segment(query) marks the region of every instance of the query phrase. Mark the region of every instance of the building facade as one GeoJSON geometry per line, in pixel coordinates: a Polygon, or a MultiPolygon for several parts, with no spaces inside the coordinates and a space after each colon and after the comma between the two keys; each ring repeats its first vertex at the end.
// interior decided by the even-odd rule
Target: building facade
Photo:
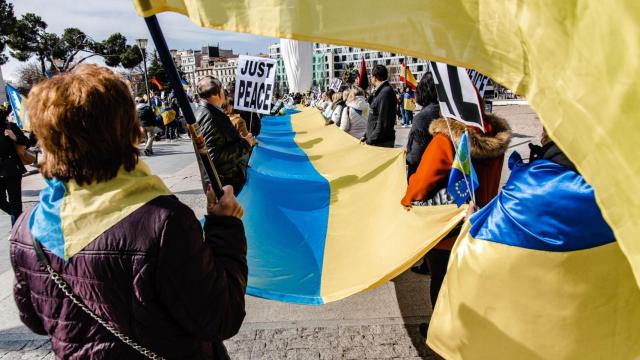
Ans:
{"type": "Polygon", "coordinates": [[[198,50],[179,50],[175,51],[174,60],[176,64],[184,74],[183,78],[193,86],[196,84],[196,70],[202,58],[202,52],[198,50]]]}
{"type": "Polygon", "coordinates": [[[222,82],[224,87],[226,87],[235,82],[238,57],[232,58],[219,58],[214,61],[208,62],[197,68],[195,76],[196,82],[206,76],[212,76],[218,79],[222,82]]]}
{"type": "Polygon", "coordinates": [[[220,49],[219,46],[212,46],[208,45],[202,47],[201,50],[170,50],[175,63],[184,74],[184,78],[193,88],[201,78],[205,76],[213,76],[221,80],[225,85],[235,81],[235,69],[237,65],[237,57],[232,50],[224,49],[220,49]]]}
{"type": "MultiPolygon", "coordinates": [[[[396,87],[401,87],[400,76],[403,61],[407,63],[410,70],[418,81],[428,70],[428,60],[410,57],[394,53],[367,49],[318,43],[314,43],[313,68],[313,84],[323,90],[327,88],[331,80],[335,78],[342,78],[344,71],[350,68],[360,69],[361,60],[364,59],[368,72],[377,64],[385,65],[389,71],[389,82],[396,87]]],[[[287,80],[279,44],[269,45],[269,57],[278,60],[278,69],[276,81],[278,87],[285,93],[288,89],[287,80]]]]}

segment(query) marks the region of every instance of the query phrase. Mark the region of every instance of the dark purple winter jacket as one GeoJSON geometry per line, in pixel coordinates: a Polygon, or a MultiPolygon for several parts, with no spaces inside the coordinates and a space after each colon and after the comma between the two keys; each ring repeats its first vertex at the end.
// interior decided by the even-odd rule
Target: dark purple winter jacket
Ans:
{"type": "MultiPolygon", "coordinates": [[[[245,315],[245,292],[247,280],[246,241],[242,222],[236,218],[207,216],[203,231],[193,212],[173,196],[161,196],[151,201],[105,232],[65,264],[63,260],[46,251],[54,269],[62,274],[73,290],[98,315],[112,324],[120,331],[166,359],[213,359],[212,342],[230,338],[238,332],[245,315]]],[[[20,217],[11,234],[11,260],[16,278],[14,293],[21,319],[33,332],[50,336],[53,351],[59,359],[137,359],[143,357],[110,333],[63,295],[39,264],[28,227],[30,211],[20,217]]]]}

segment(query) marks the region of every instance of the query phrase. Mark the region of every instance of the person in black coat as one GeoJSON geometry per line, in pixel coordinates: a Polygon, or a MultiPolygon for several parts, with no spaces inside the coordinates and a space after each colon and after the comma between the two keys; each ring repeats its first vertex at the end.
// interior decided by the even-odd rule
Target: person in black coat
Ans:
{"type": "Polygon", "coordinates": [[[431,72],[424,75],[416,88],[416,102],[423,107],[415,116],[408,136],[406,161],[407,165],[407,180],[416,171],[425,150],[432,138],[432,136],[429,131],[429,127],[432,121],[440,117],[440,112],[435,84],[432,77],[431,72]]]}
{"type": "MultiPolygon", "coordinates": [[[[252,147],[257,142],[250,132],[244,139],[237,131],[228,117],[221,108],[226,99],[223,87],[219,80],[210,76],[206,76],[197,83],[197,90],[201,101],[196,109],[195,115],[200,133],[203,135],[211,158],[223,185],[233,185],[235,195],[239,194],[246,181],[246,171],[252,147]]],[[[203,171],[203,178],[205,182],[209,182],[207,178],[203,171]]]]}
{"type": "Polygon", "coordinates": [[[394,90],[388,82],[388,71],[384,65],[376,65],[372,71],[371,79],[375,89],[367,123],[365,136],[359,140],[369,145],[394,148],[395,140],[395,130],[397,99],[394,90]]]}
{"type": "Polygon", "coordinates": [[[0,135],[0,208],[5,212],[11,216],[11,225],[15,223],[18,217],[22,212],[21,187],[22,175],[27,171],[16,151],[16,144],[24,146],[29,146],[29,140],[17,125],[2,118],[0,122],[2,126],[2,135],[0,135]]]}
{"type": "Polygon", "coordinates": [[[259,136],[261,129],[261,118],[262,118],[261,114],[247,111],[238,111],[239,115],[245,122],[247,126],[249,132],[255,137],[259,136]]]}

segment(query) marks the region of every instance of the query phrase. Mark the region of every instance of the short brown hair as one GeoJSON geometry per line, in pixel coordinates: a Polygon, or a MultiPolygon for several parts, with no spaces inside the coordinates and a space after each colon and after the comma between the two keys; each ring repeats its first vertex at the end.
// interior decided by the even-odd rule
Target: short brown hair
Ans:
{"type": "Polygon", "coordinates": [[[200,97],[204,99],[208,99],[210,97],[215,95],[219,95],[223,90],[223,86],[221,82],[217,78],[210,76],[206,76],[198,81],[197,86],[197,92],[200,97]]]}
{"type": "Polygon", "coordinates": [[[31,90],[28,99],[27,106],[33,131],[45,153],[44,162],[40,172],[47,178],[57,178],[65,182],[73,179],[80,185],[106,181],[114,178],[121,166],[128,172],[135,168],[139,155],[138,145],[141,134],[132,97],[126,84],[109,69],[95,65],[81,65],[69,73],[53,77],[40,83],[31,90]]]}

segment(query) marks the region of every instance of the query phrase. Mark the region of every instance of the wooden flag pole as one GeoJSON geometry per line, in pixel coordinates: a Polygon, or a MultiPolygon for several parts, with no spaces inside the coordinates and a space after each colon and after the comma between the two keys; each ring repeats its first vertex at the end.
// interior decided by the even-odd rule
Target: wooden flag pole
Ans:
{"type": "Polygon", "coordinates": [[[204,169],[203,180],[203,187],[205,192],[209,183],[218,199],[223,195],[222,185],[215,167],[209,155],[207,147],[203,137],[198,130],[198,126],[192,109],[190,105],[180,77],[163,35],[160,25],[155,15],[149,17],[145,17],[145,21],[155,45],[157,51],[164,69],[167,75],[179,105],[187,123],[187,128],[191,137],[194,149],[200,160],[199,164],[204,169]],[[208,180],[204,178],[205,174],[208,180]]]}

